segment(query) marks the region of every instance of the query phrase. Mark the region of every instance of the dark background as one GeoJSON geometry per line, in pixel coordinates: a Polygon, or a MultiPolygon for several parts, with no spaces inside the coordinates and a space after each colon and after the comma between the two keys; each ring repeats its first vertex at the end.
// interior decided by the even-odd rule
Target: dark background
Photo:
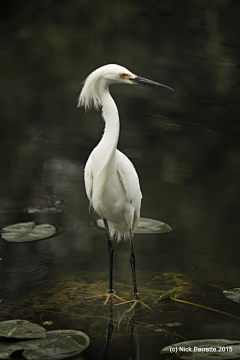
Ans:
{"type": "MultiPolygon", "coordinates": [[[[78,270],[91,271],[108,271],[108,256],[104,233],[90,227],[90,221],[98,217],[93,212],[89,215],[83,180],[84,165],[91,151],[101,138],[104,126],[99,113],[76,108],[76,100],[81,89],[81,83],[90,72],[106,63],[116,63],[124,66],[137,75],[157,81],[174,88],[174,93],[141,87],[111,86],[111,92],[119,108],[121,127],[119,147],[133,162],[139,174],[143,196],[141,216],[166,221],[176,230],[172,234],[136,235],[137,269],[150,275],[152,271],[184,274],[199,284],[218,284],[222,289],[229,280],[232,286],[239,286],[240,148],[239,95],[240,25],[239,21],[240,5],[238,0],[190,1],[185,0],[151,1],[87,1],[80,0],[58,1],[23,1],[1,1],[0,52],[0,147],[1,155],[0,196],[1,226],[22,221],[33,221],[58,225],[63,229],[60,241],[54,239],[30,244],[10,244],[0,240],[1,257],[5,260],[1,264],[0,286],[4,300],[12,300],[34,288],[46,284],[56,275],[54,270],[58,269],[60,274],[73,273],[78,270]],[[22,202],[52,194],[62,200],[68,212],[58,213],[24,214],[22,202]],[[104,245],[99,245],[100,238],[104,245]]],[[[129,257],[128,244],[121,244],[115,248],[119,253],[119,263],[124,250],[129,257]]],[[[123,268],[131,271],[126,259],[126,264],[115,267],[117,277],[123,268]]],[[[220,335],[231,338],[237,337],[233,331],[220,335]]],[[[215,327],[209,337],[219,337],[215,327]]],[[[183,336],[191,337],[189,328],[183,336]]]]}

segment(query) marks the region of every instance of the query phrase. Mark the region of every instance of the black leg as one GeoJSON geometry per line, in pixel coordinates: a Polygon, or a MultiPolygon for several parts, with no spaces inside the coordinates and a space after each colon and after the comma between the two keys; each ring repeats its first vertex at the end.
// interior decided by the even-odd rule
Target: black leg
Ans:
{"type": "Polygon", "coordinates": [[[133,283],[134,291],[134,298],[135,300],[139,298],[138,296],[136,280],[135,267],[135,257],[133,247],[133,241],[132,230],[130,227],[129,231],[130,243],[131,249],[131,253],[130,262],[132,270],[133,283]]]}
{"type": "Polygon", "coordinates": [[[106,230],[108,242],[108,248],[110,256],[110,266],[109,283],[109,293],[114,293],[112,278],[113,276],[113,257],[114,249],[110,233],[108,224],[107,219],[103,219],[105,228],[106,230]]]}

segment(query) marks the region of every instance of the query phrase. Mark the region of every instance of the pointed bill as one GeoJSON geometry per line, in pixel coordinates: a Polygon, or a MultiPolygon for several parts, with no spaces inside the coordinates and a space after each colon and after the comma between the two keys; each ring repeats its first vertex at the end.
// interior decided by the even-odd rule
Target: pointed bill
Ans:
{"type": "Polygon", "coordinates": [[[137,76],[133,77],[129,77],[129,80],[137,84],[150,86],[152,87],[164,89],[174,91],[174,89],[163,84],[153,81],[137,76]]]}

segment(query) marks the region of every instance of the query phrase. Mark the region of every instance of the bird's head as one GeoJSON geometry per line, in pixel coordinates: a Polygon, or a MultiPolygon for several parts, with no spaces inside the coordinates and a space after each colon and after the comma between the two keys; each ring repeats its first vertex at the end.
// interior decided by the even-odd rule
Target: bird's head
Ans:
{"type": "Polygon", "coordinates": [[[96,70],[95,69],[97,76],[100,76],[100,80],[104,86],[108,86],[112,84],[131,84],[131,83],[130,79],[135,77],[135,75],[130,71],[124,67],[119,65],[113,64],[110,64],[103,66],[96,70]]]}
{"type": "Polygon", "coordinates": [[[113,64],[108,64],[97,69],[90,74],[86,79],[82,90],[79,96],[78,101],[78,107],[83,106],[87,110],[93,107],[98,110],[101,106],[101,94],[108,89],[110,84],[136,84],[152,86],[152,87],[165,89],[170,90],[174,90],[167,86],[138,76],[134,74],[130,71],[124,67],[119,65],[113,64]]]}

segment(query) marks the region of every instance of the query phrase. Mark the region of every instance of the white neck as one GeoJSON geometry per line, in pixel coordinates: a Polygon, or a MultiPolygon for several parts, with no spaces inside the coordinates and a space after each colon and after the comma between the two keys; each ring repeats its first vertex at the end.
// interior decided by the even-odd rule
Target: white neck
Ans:
{"type": "Polygon", "coordinates": [[[112,146],[116,149],[118,141],[120,128],[118,110],[116,105],[114,101],[109,92],[110,91],[106,91],[102,96],[101,98],[102,108],[102,115],[105,122],[105,127],[104,134],[102,140],[103,141],[108,143],[108,146],[112,146]]]}
{"type": "MultiPolygon", "coordinates": [[[[101,94],[102,115],[105,122],[105,127],[103,136],[101,140],[95,149],[97,155],[95,167],[96,173],[95,179],[97,179],[97,184],[105,184],[99,190],[102,195],[106,185],[107,180],[110,175],[112,171],[111,171],[115,165],[115,161],[116,151],[119,135],[119,119],[117,107],[114,101],[109,92],[108,87],[107,87],[100,92],[101,94]]],[[[94,191],[97,192],[98,186],[97,186],[94,191]]]]}
{"type": "Polygon", "coordinates": [[[116,105],[114,101],[109,92],[108,86],[101,89],[101,95],[102,115],[105,122],[105,127],[103,136],[97,147],[101,149],[101,153],[103,156],[102,167],[106,166],[107,164],[111,165],[114,160],[115,155],[118,141],[120,128],[118,110],[116,105]]]}

